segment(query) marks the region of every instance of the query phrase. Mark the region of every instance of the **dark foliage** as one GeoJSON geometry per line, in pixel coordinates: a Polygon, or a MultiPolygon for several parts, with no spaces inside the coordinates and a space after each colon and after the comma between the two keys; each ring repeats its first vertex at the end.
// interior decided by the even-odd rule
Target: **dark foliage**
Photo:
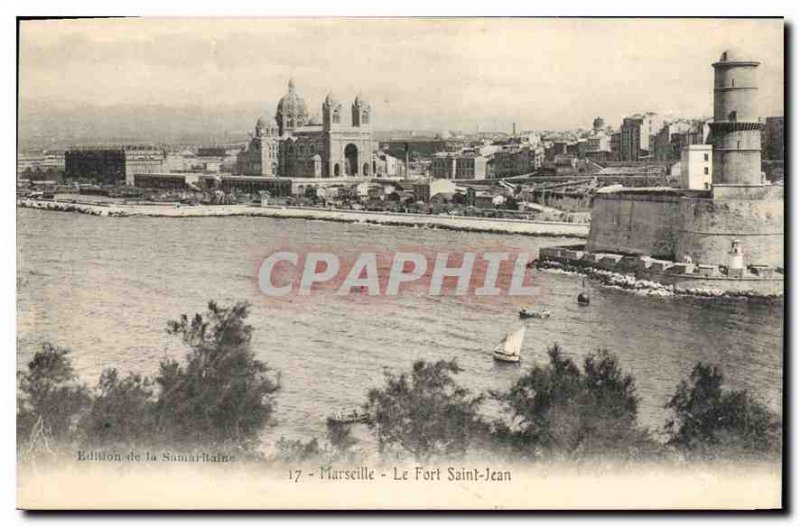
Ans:
{"type": "Polygon", "coordinates": [[[153,381],[144,376],[132,373],[120,380],[117,369],[106,369],[101,374],[96,393],[90,410],[83,418],[80,425],[84,442],[96,446],[118,446],[124,444],[143,444],[152,440],[154,429],[153,381]]]}
{"type": "Polygon", "coordinates": [[[366,408],[371,415],[370,426],[376,434],[382,453],[388,448],[397,447],[411,454],[419,461],[434,455],[463,454],[471,442],[483,427],[477,411],[483,400],[483,396],[471,397],[468,391],[456,384],[452,376],[461,371],[455,360],[430,363],[420,360],[414,363],[410,375],[404,373],[397,376],[387,371],[384,388],[369,390],[366,408]]]}
{"type": "Polygon", "coordinates": [[[744,390],[726,390],[722,389],[723,377],[716,367],[699,362],[690,374],[689,382],[683,381],[677,386],[675,394],[665,406],[674,412],[674,418],[666,423],[665,430],[670,437],[669,443],[680,448],[707,456],[743,452],[777,453],[781,446],[781,424],[778,417],[744,390]]]}
{"type": "Polygon", "coordinates": [[[252,327],[245,323],[249,307],[247,303],[239,303],[227,308],[218,306],[215,302],[209,302],[205,315],[198,314],[190,321],[186,315],[168,324],[168,332],[180,336],[191,349],[184,365],[172,360],[163,361],[155,381],[160,388],[155,405],[156,431],[165,437],[169,443],[198,444],[220,444],[226,442],[252,445],[259,433],[270,420],[273,409],[273,396],[279,387],[277,381],[269,376],[270,370],[262,361],[255,359],[251,346],[252,327]]]}
{"type": "Polygon", "coordinates": [[[69,351],[45,343],[27,365],[27,370],[19,373],[18,380],[19,391],[17,428],[20,441],[32,440],[34,432],[47,441],[64,442],[74,435],[77,420],[90,404],[90,395],[88,389],[78,382],[68,356],[69,351]]]}
{"type": "Polygon", "coordinates": [[[511,414],[511,422],[501,421],[495,423],[494,436],[518,454],[537,456],[548,451],[574,456],[597,454],[613,454],[625,457],[637,457],[654,453],[657,448],[647,432],[636,425],[638,401],[633,378],[622,373],[615,357],[603,349],[585,358],[582,371],[568,358],[564,358],[558,345],[554,344],[548,351],[549,363],[546,367],[537,366],[532,368],[507,391],[492,394],[511,414]]]}

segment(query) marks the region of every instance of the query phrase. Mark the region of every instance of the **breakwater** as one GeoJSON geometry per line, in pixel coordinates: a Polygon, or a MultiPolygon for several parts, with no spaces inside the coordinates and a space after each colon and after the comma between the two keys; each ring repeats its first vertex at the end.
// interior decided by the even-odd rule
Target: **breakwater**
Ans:
{"type": "Polygon", "coordinates": [[[783,294],[783,279],[751,279],[699,278],[656,272],[639,272],[633,273],[602,268],[582,260],[572,261],[561,258],[555,258],[548,254],[550,249],[545,249],[539,253],[541,257],[530,264],[539,270],[584,275],[609,287],[633,292],[640,295],[665,297],[676,295],[702,297],[715,297],[768,298],[780,298],[783,294]]]}
{"type": "Polygon", "coordinates": [[[583,224],[558,222],[484,218],[448,215],[431,215],[292,207],[238,205],[186,206],[142,204],[92,203],[26,199],[17,199],[17,207],[80,213],[108,217],[130,217],[134,216],[183,218],[204,217],[254,216],[371,224],[390,226],[416,227],[492,233],[583,238],[588,236],[589,225],[583,224]]]}

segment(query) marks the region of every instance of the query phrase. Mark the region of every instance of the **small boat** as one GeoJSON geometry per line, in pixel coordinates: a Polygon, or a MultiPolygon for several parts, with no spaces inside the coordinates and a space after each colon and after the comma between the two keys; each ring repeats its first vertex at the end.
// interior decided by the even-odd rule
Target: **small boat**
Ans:
{"type": "Polygon", "coordinates": [[[520,363],[520,353],[526,329],[524,325],[519,328],[507,334],[503,341],[493,350],[493,357],[496,361],[508,363],[520,363]]]}
{"type": "Polygon", "coordinates": [[[586,287],[585,277],[582,281],[582,291],[578,294],[577,299],[577,303],[581,306],[588,306],[590,303],[590,297],[588,289],[586,287]]]}
{"type": "Polygon", "coordinates": [[[328,417],[328,422],[345,423],[360,423],[367,422],[369,418],[369,414],[356,408],[347,410],[343,409],[337,411],[328,417]]]}
{"type": "Polygon", "coordinates": [[[545,319],[550,317],[550,312],[544,309],[541,309],[537,311],[532,311],[524,308],[519,311],[519,319],[545,319]]]}

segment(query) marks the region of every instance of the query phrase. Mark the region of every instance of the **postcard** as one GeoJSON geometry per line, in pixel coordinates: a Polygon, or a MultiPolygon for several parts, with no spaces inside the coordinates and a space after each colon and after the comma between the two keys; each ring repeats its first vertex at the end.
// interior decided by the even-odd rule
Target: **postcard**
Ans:
{"type": "Polygon", "coordinates": [[[784,238],[784,21],[780,18],[57,18],[18,20],[17,299],[17,507],[28,510],[774,510],[783,508],[785,243],[784,238]]]}

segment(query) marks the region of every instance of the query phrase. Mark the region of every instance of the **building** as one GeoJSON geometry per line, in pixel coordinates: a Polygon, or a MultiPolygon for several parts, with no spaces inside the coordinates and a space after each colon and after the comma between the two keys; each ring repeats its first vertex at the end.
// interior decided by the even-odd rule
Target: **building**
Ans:
{"type": "Polygon", "coordinates": [[[681,188],[695,190],[709,190],[712,182],[712,146],[705,144],[692,144],[684,147],[681,152],[680,172],[681,180],[681,188]]]}
{"type": "Polygon", "coordinates": [[[693,144],[700,144],[704,143],[704,139],[701,126],[699,133],[696,125],[687,121],[677,121],[670,123],[665,123],[659,132],[655,135],[653,156],[655,160],[662,161],[676,161],[681,159],[682,149],[686,146],[693,144]]]}
{"type": "Polygon", "coordinates": [[[266,191],[271,197],[283,197],[290,196],[292,191],[292,180],[286,179],[229,175],[177,173],[137,173],[132,176],[132,185],[141,188],[154,189],[168,191],[213,191],[220,190],[226,193],[238,193],[255,194],[266,191]]]}
{"type": "MultiPolygon", "coordinates": [[[[734,245],[748,268],[784,268],[784,187],[764,181],[761,171],[761,124],[758,117],[756,71],[759,63],[736,51],[726,50],[714,65],[714,110],[709,137],[711,182],[708,190],[661,188],[624,188],[596,195],[593,203],[590,233],[585,248],[590,253],[613,253],[628,256],[657,258],[667,261],[667,266],[687,261],[705,265],[722,276],[728,267],[734,245]]],[[[736,281],[743,276],[733,276],[715,281],[713,287],[719,289],[752,290],[760,276],[748,271],[748,282],[736,281]]],[[[694,165],[705,169],[705,149],[690,146],[687,153],[694,165]]],[[[660,273],[652,277],[674,283],[674,277],[660,273]]],[[[782,283],[764,283],[771,290],[782,290],[782,283]]],[[[689,178],[687,186],[699,186],[689,178]]],[[[699,278],[690,274],[689,281],[699,278]]]]}
{"type": "Polygon", "coordinates": [[[536,172],[541,167],[544,160],[544,149],[539,146],[524,145],[526,146],[510,145],[500,149],[494,153],[493,157],[494,167],[494,177],[498,178],[529,174],[536,172]]]}
{"type": "Polygon", "coordinates": [[[655,135],[663,127],[663,119],[658,114],[651,112],[639,114],[624,118],[620,132],[620,160],[627,161],[633,161],[653,156],[655,135]]]}
{"type": "Polygon", "coordinates": [[[52,152],[40,152],[38,153],[19,153],[17,157],[17,179],[40,180],[44,179],[55,180],[61,180],[65,169],[65,157],[63,152],[58,153],[52,152]]]}
{"type": "Polygon", "coordinates": [[[431,176],[438,179],[484,179],[488,178],[489,172],[489,159],[474,150],[466,150],[457,153],[445,152],[441,152],[434,155],[431,166],[431,176]]]}
{"type": "Polygon", "coordinates": [[[426,182],[414,183],[413,190],[414,200],[417,202],[429,202],[432,196],[442,193],[447,194],[456,193],[457,188],[455,183],[452,180],[442,179],[426,182]]]}
{"type": "Polygon", "coordinates": [[[122,146],[118,147],[83,147],[73,148],[65,152],[65,179],[91,181],[96,183],[121,185],[126,184],[133,184],[133,174],[158,173],[163,171],[166,157],[164,150],[150,146],[122,146]]]}
{"type": "Polygon", "coordinates": [[[776,160],[783,161],[785,144],[784,139],[784,116],[766,117],[763,131],[763,152],[765,160],[776,160]]]}
{"type": "Polygon", "coordinates": [[[405,177],[405,165],[404,161],[393,156],[385,152],[380,151],[375,154],[376,168],[375,175],[378,177],[405,177]]]}
{"type": "Polygon", "coordinates": [[[356,96],[350,108],[350,119],[346,117],[343,105],[329,92],[321,107],[322,120],[310,116],[304,99],[297,93],[294,81],[290,79],[287,93],[279,100],[274,120],[265,114],[257,120],[255,130],[245,148],[240,152],[237,164],[238,169],[245,175],[273,177],[300,177],[319,178],[376,175],[377,169],[372,129],[372,112],[370,104],[360,94],[356,96]]]}

